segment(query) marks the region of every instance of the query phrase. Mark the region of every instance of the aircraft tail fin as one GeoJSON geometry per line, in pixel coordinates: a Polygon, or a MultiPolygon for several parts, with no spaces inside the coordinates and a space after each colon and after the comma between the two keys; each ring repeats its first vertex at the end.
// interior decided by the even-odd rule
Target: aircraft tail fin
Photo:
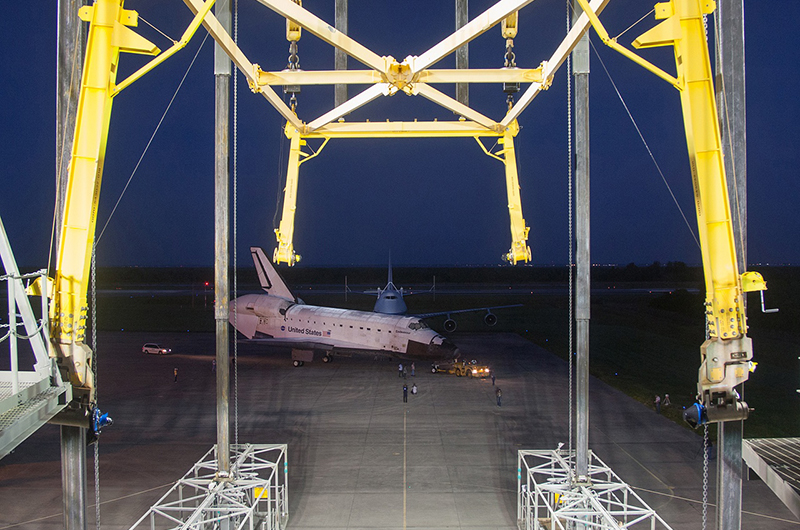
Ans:
{"type": "Polygon", "coordinates": [[[260,284],[263,290],[274,296],[278,296],[296,301],[296,297],[293,294],[260,247],[251,247],[250,249],[260,284]]]}

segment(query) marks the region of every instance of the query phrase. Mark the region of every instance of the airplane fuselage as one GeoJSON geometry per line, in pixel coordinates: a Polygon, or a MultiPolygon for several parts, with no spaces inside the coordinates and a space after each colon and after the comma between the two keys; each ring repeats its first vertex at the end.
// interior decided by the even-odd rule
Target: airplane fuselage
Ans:
{"type": "Polygon", "coordinates": [[[300,304],[288,299],[267,294],[252,294],[243,296],[230,303],[230,323],[248,339],[265,339],[290,346],[296,343],[300,347],[331,350],[383,352],[411,359],[426,360],[452,359],[458,357],[457,348],[449,340],[432,330],[420,318],[300,304]]]}

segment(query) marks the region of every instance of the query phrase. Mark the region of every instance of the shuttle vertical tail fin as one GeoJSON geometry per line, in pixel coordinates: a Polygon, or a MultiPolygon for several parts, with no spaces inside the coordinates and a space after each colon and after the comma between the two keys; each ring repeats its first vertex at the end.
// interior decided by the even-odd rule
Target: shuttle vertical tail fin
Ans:
{"type": "Polygon", "coordinates": [[[251,247],[250,249],[260,284],[263,290],[271,295],[290,299],[296,301],[296,298],[281,277],[263,251],[260,247],[251,247]]]}

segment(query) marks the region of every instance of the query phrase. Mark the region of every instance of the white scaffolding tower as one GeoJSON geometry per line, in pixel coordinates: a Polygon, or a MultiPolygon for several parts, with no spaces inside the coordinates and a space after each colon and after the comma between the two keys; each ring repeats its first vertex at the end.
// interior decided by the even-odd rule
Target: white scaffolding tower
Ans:
{"type": "Polygon", "coordinates": [[[288,469],[286,444],[240,444],[231,446],[231,478],[221,480],[218,474],[216,445],[211,449],[154,505],[130,529],[171,529],[194,530],[223,528],[233,530],[282,530],[288,521],[288,469]]]}
{"type": "Polygon", "coordinates": [[[668,524],[604,463],[591,452],[589,453],[588,482],[576,483],[574,476],[574,453],[560,450],[518,450],[517,520],[519,530],[615,529],[643,528],[672,530],[668,524]]]}
{"type": "Polygon", "coordinates": [[[0,279],[7,287],[8,321],[0,324],[0,342],[9,345],[9,364],[0,371],[0,458],[2,458],[65,407],[72,397],[71,386],[63,383],[54,362],[48,355],[47,346],[49,339],[47,294],[43,293],[41,310],[42,318],[37,320],[22,281],[42,278],[41,285],[46,288],[46,271],[42,270],[32,274],[20,274],[3,225],[0,219],[0,256],[5,274],[0,279]],[[19,340],[28,342],[35,357],[31,366],[19,366],[19,340]],[[24,333],[19,332],[24,327],[24,333]]]}

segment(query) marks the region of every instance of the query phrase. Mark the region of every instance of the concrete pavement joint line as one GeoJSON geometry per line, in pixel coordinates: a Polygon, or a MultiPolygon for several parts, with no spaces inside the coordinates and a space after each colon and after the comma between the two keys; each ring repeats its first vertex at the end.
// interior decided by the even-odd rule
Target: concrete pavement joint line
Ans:
{"type": "Polygon", "coordinates": [[[406,511],[407,505],[406,503],[407,499],[407,410],[404,408],[403,420],[404,418],[403,427],[403,432],[404,436],[403,445],[403,527],[405,530],[407,523],[406,511]]]}
{"type": "MultiPolygon", "coordinates": [[[[174,483],[169,483],[162,485],[144,490],[101,502],[100,504],[103,505],[119,501],[142,494],[172,486],[174,483]]],[[[38,522],[53,518],[62,516],[63,512],[46,516],[45,516],[30,520],[1,527],[0,530],[4,530],[24,525],[38,522]]],[[[93,504],[86,506],[90,508],[94,507],[97,504],[93,504]]]]}
{"type": "MultiPolygon", "coordinates": [[[[631,486],[631,488],[637,490],[652,494],[670,497],[679,500],[696,504],[702,504],[702,501],[697,500],[657,491],[644,488],[631,486]]],[[[789,523],[800,526],[800,521],[796,521],[764,514],[743,510],[742,511],[743,514],[789,523]]],[[[708,503],[709,506],[716,508],[716,504],[712,503],[708,503]]]]}
{"type": "MultiPolygon", "coordinates": [[[[674,488],[666,483],[659,477],[655,474],[647,467],[639,461],[630,453],[615,441],[611,442],[628,456],[638,465],[670,491],[670,495],[674,495],[674,488]]],[[[594,427],[597,430],[609,438],[612,439],[608,434],[601,429],[594,427]]]]}

